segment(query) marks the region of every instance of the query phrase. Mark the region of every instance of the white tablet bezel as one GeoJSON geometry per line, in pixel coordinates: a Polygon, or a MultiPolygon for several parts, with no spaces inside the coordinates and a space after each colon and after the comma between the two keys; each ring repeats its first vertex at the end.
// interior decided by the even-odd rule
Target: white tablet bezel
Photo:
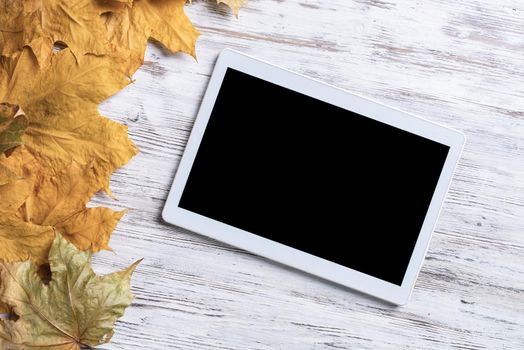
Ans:
{"type": "Polygon", "coordinates": [[[404,304],[408,301],[426,252],[434,226],[465,141],[465,136],[459,132],[381,104],[332,86],[253,58],[226,48],[221,53],[216,64],[169,194],[162,215],[165,221],[237,247],[328,280],[371,295],[398,305],[404,304]],[[229,67],[312,97],[444,144],[448,145],[450,149],[401,286],[388,282],[276,242],[178,207],[179,202],[225,74],[229,67]]]}

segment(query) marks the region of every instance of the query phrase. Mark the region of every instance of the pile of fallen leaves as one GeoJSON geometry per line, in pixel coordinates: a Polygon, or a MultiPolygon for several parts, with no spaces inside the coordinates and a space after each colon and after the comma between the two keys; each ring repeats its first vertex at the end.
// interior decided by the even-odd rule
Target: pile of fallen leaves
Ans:
{"type": "MultiPolygon", "coordinates": [[[[110,195],[109,180],[114,171],[128,162],[139,150],[127,136],[127,127],[101,116],[98,111],[99,104],[131,82],[130,76],[142,65],[148,39],[152,39],[173,52],[181,51],[195,56],[195,43],[199,34],[184,13],[185,0],[0,0],[0,314],[7,314],[9,319],[0,319],[0,349],[76,349],[82,346],[94,346],[111,340],[113,324],[131,302],[130,279],[136,264],[123,271],[100,277],[94,274],[90,266],[91,253],[109,248],[110,235],[125,212],[116,212],[109,208],[87,208],[86,204],[96,192],[102,190],[110,195]]],[[[217,0],[227,3],[236,13],[245,0],[217,0]]]]}

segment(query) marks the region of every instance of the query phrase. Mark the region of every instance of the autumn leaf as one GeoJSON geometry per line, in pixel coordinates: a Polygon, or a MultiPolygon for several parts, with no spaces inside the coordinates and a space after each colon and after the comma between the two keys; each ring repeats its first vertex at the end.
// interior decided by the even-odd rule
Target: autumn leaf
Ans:
{"type": "Polygon", "coordinates": [[[53,51],[54,43],[65,43],[71,50],[78,60],[82,60],[86,53],[101,55],[107,53],[108,47],[105,37],[105,29],[99,17],[100,11],[96,0],[49,0],[45,1],[35,0],[3,0],[5,4],[3,8],[8,8],[8,14],[0,15],[0,31],[4,42],[9,43],[8,47],[3,47],[2,55],[12,55],[26,46],[30,47],[34,53],[40,65],[45,66],[53,51]]]}
{"type": "Polygon", "coordinates": [[[10,183],[17,179],[17,177],[15,173],[10,169],[4,165],[0,163],[0,186],[2,186],[10,183]]]}
{"type": "Polygon", "coordinates": [[[0,263],[0,301],[12,307],[18,320],[0,320],[0,348],[10,350],[37,349],[69,350],[78,349],[85,346],[92,347],[109,342],[113,334],[114,322],[123,315],[125,310],[131,303],[133,297],[130,291],[131,276],[139,261],[122,271],[103,276],[96,276],[90,265],[92,253],[80,251],[58,234],[49,253],[49,259],[52,276],[48,285],[44,285],[37,275],[37,266],[29,261],[18,263],[0,263]]]}
{"type": "MultiPolygon", "coordinates": [[[[32,237],[30,227],[23,222],[46,227],[51,227],[82,249],[109,249],[108,243],[110,235],[123,213],[104,208],[88,210],[85,206],[94,193],[101,189],[109,192],[109,179],[113,171],[127,162],[138,151],[127,135],[127,127],[103,117],[98,112],[98,103],[128,84],[128,79],[119,71],[114,68],[109,58],[105,57],[86,56],[82,65],[78,64],[68,48],[54,55],[46,68],[39,67],[30,49],[26,48],[21,53],[8,59],[0,60],[0,78],[7,76],[6,88],[0,85],[1,100],[17,103],[26,107],[28,125],[22,137],[23,147],[19,147],[8,157],[0,156],[1,175],[0,196],[0,212],[11,213],[18,210],[18,224],[13,220],[0,224],[4,239],[18,240],[23,247],[25,237],[32,237]],[[13,237],[8,236],[14,225],[18,225],[13,237]]],[[[19,261],[27,258],[25,253],[8,254],[0,250],[0,259],[7,261],[19,261]]],[[[48,251],[44,249],[30,253],[35,255],[30,257],[36,261],[44,261],[48,251]]],[[[49,249],[52,240],[48,239],[42,245],[49,249]]]]}
{"type": "Polygon", "coordinates": [[[0,154],[0,215],[9,214],[14,214],[25,201],[33,191],[36,178],[40,175],[40,169],[32,155],[23,147],[17,147],[8,158],[5,154],[0,154]]]}
{"type": "Polygon", "coordinates": [[[195,57],[195,43],[199,34],[185,14],[184,11],[185,0],[170,0],[166,1],[142,0],[134,3],[132,10],[130,12],[130,20],[133,25],[131,29],[134,36],[139,40],[147,39],[151,38],[161,43],[173,53],[180,51],[187,53],[195,57]]]}
{"type": "Polygon", "coordinates": [[[183,8],[186,0],[143,0],[134,2],[130,0],[111,0],[107,1],[85,0],[50,0],[46,1],[0,0],[9,10],[4,14],[0,14],[0,54],[6,56],[14,56],[26,46],[31,48],[39,65],[45,68],[52,56],[54,44],[60,43],[69,48],[77,61],[82,63],[87,54],[110,56],[127,75],[131,76],[142,63],[147,42],[150,38],[161,43],[172,52],[182,51],[195,56],[195,43],[199,34],[185,14],[183,8]]]}
{"type": "Polygon", "coordinates": [[[168,0],[162,1],[150,0],[133,1],[133,5],[125,8],[112,6],[108,3],[102,16],[105,25],[108,39],[113,48],[112,57],[123,66],[126,67],[125,72],[130,75],[143,63],[144,55],[148,39],[151,39],[160,43],[173,53],[181,51],[196,57],[195,46],[199,33],[194,27],[184,12],[185,0],[168,0]]]}
{"type": "Polygon", "coordinates": [[[128,79],[119,71],[113,67],[109,58],[105,57],[85,56],[82,66],[78,64],[69,49],[65,49],[53,56],[48,67],[44,69],[39,68],[31,51],[26,48],[19,56],[10,60],[0,61],[0,75],[8,75],[8,86],[0,100],[19,104],[25,112],[28,120],[28,127],[22,137],[22,141],[28,149],[47,170],[59,171],[74,161],[80,164],[88,164],[94,160],[96,169],[104,184],[104,189],[108,191],[109,178],[112,172],[123,165],[137,153],[137,148],[127,137],[127,127],[103,117],[98,113],[98,104],[128,84],[128,79]]]}
{"type": "Polygon", "coordinates": [[[86,55],[82,65],[78,65],[69,47],[51,56],[49,67],[43,68],[39,67],[32,51],[28,48],[24,48],[20,53],[10,58],[0,61],[0,75],[7,75],[7,84],[0,98],[5,102],[18,101],[18,103],[11,102],[20,106],[28,117],[34,114],[35,108],[37,111],[47,108],[52,108],[49,112],[54,112],[58,109],[63,111],[68,108],[77,107],[83,100],[92,110],[98,104],[103,101],[129,84],[130,80],[116,68],[110,58],[86,55]]]}
{"type": "MultiPolygon", "coordinates": [[[[9,157],[5,154],[0,153],[0,198],[5,198],[6,191],[2,191],[3,186],[11,183],[17,180],[24,179],[26,176],[31,174],[28,171],[26,174],[27,167],[22,163],[21,154],[19,154],[23,148],[19,147],[12,150],[9,157]]],[[[2,207],[2,204],[0,204],[0,212],[2,207]]]]}
{"type": "Polygon", "coordinates": [[[122,211],[116,212],[108,208],[96,207],[98,208],[88,208],[78,212],[71,216],[53,225],[56,229],[64,235],[67,240],[75,244],[79,249],[97,252],[103,249],[107,250],[111,250],[108,244],[111,234],[119,221],[127,211],[122,211]]]}
{"type": "MultiPolygon", "coordinates": [[[[54,237],[54,229],[50,226],[42,226],[29,223],[23,221],[13,215],[2,213],[0,215],[0,261],[8,262],[17,261],[22,261],[32,259],[39,264],[44,263],[54,237]]],[[[0,279],[0,285],[2,284],[0,279]]]]}
{"type": "Polygon", "coordinates": [[[18,242],[21,248],[34,245],[26,240],[34,240],[32,232],[39,229],[35,226],[42,226],[60,233],[79,248],[84,250],[89,249],[94,252],[104,249],[110,249],[108,244],[111,234],[124,212],[116,212],[108,208],[86,208],[87,203],[95,192],[103,186],[102,180],[96,172],[92,165],[80,165],[74,162],[56,174],[50,175],[23,146],[16,149],[10,157],[0,157],[0,165],[12,170],[16,179],[5,185],[0,186],[0,215],[4,216],[5,220],[0,222],[0,259],[9,262],[27,260],[29,251],[31,259],[41,262],[45,261],[52,240],[51,236],[43,236],[39,243],[43,249],[18,252],[12,249],[2,250],[2,246],[7,247],[18,242]]]}
{"type": "Polygon", "coordinates": [[[248,2],[246,1],[248,0],[217,0],[217,2],[218,4],[223,3],[229,6],[233,11],[236,17],[237,16],[238,16],[239,9],[248,2]]]}
{"type": "Polygon", "coordinates": [[[90,198],[102,187],[102,183],[98,177],[92,166],[82,166],[74,162],[55,175],[44,175],[39,181],[35,189],[26,200],[20,211],[21,216],[25,221],[42,225],[53,225],[84,209],[90,198]]]}
{"type": "Polygon", "coordinates": [[[17,210],[25,201],[30,195],[33,190],[34,182],[33,176],[28,178],[15,178],[10,182],[6,184],[0,186],[0,215],[7,213],[15,213],[17,210]]]}
{"type": "Polygon", "coordinates": [[[129,7],[131,7],[133,4],[134,0],[113,0],[113,2],[123,4],[129,7]]]}
{"type": "Polygon", "coordinates": [[[23,45],[23,28],[24,24],[23,9],[23,1],[19,0],[0,0],[0,8],[2,9],[0,12],[0,56],[10,55],[19,50],[23,45]]]}
{"type": "Polygon", "coordinates": [[[94,166],[90,165],[80,165],[74,162],[55,175],[44,174],[37,182],[33,190],[18,211],[18,215],[23,221],[45,226],[51,226],[79,248],[85,250],[89,249],[95,253],[103,249],[110,249],[108,244],[111,234],[124,212],[116,212],[108,208],[86,208],[87,201],[104,185],[94,166]]]}
{"type": "Polygon", "coordinates": [[[3,153],[8,150],[22,144],[21,137],[28,125],[27,119],[22,111],[18,106],[6,103],[0,103],[0,153],[3,153]]]}

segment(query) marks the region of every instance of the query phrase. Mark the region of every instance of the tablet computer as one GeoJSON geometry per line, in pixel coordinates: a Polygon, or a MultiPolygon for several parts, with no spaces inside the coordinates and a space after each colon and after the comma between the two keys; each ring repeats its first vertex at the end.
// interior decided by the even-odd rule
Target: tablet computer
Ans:
{"type": "Polygon", "coordinates": [[[228,49],[219,56],[163,211],[165,221],[249,251],[306,272],[399,305],[408,301],[424,257],[442,204],[465,140],[462,133],[228,49]]]}

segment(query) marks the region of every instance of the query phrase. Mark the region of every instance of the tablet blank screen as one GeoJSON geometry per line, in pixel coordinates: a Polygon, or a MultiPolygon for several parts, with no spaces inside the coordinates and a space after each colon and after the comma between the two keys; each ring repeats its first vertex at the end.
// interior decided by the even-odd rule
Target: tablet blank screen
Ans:
{"type": "Polygon", "coordinates": [[[397,285],[401,284],[448,152],[449,147],[229,68],[226,74],[181,198],[179,207],[284,244],[397,285]]]}

